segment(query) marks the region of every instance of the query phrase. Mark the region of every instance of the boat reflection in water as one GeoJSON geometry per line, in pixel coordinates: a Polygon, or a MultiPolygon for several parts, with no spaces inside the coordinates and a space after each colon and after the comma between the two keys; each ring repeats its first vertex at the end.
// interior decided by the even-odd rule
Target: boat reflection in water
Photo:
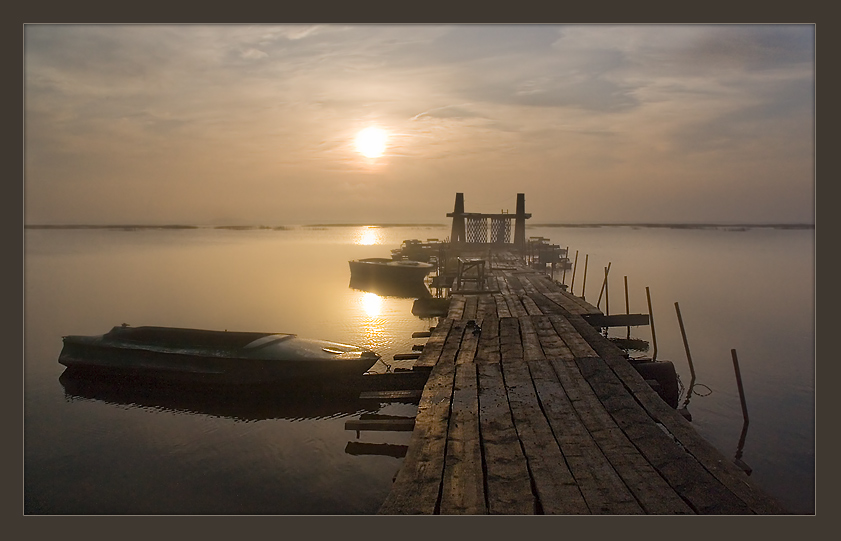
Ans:
{"type": "Polygon", "coordinates": [[[363,277],[352,275],[348,286],[352,289],[373,293],[383,297],[414,298],[428,298],[433,295],[422,281],[411,281],[407,282],[399,281],[378,279],[369,277],[363,277]]]}
{"type": "Polygon", "coordinates": [[[227,385],[196,385],[167,382],[140,377],[101,373],[68,368],[58,377],[68,400],[95,400],[111,404],[229,418],[245,421],[255,421],[271,419],[301,420],[342,417],[378,411],[379,402],[358,398],[365,385],[334,382],[316,382],[309,384],[276,383],[261,385],[233,386],[227,385]]]}

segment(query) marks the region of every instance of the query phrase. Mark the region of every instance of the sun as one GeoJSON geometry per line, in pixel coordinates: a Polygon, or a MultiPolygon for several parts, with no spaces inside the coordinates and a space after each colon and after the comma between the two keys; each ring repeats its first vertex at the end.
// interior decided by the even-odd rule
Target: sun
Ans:
{"type": "Polygon", "coordinates": [[[382,156],[384,154],[388,137],[386,131],[382,129],[374,127],[368,127],[358,133],[355,140],[356,150],[368,158],[374,158],[382,156]]]}

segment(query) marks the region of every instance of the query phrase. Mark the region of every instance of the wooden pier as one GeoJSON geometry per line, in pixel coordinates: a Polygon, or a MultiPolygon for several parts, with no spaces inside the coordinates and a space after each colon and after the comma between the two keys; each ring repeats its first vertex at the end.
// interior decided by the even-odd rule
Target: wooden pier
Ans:
{"type": "Polygon", "coordinates": [[[405,458],[379,514],[605,514],[612,515],[655,514],[785,514],[786,510],[752,484],[747,474],[705,440],[680,413],[665,403],[630,363],[627,356],[584,318],[603,315],[600,310],[571,294],[545,274],[524,265],[521,253],[505,245],[493,249],[464,246],[460,256],[486,259],[482,283],[451,293],[450,311],[435,327],[415,364],[415,371],[428,371],[405,458]]]}

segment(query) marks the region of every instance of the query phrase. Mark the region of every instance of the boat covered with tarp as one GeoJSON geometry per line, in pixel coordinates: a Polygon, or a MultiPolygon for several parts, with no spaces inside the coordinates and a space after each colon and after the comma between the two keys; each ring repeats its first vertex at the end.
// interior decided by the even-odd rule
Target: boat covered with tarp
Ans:
{"type": "Polygon", "coordinates": [[[123,324],[102,335],[88,336],[72,335],[63,337],[63,348],[57,362],[75,371],[104,372],[168,380],[228,384],[267,384],[306,380],[312,381],[345,379],[363,375],[379,358],[378,354],[365,348],[329,341],[303,338],[290,333],[237,332],[150,326],[133,327],[123,324]]]}

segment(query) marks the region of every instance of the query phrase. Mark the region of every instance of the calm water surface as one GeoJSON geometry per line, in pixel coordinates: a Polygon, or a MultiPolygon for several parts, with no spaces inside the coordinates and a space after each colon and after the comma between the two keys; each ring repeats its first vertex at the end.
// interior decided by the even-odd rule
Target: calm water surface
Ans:
{"type": "MultiPolygon", "coordinates": [[[[383,297],[349,287],[348,259],[386,256],[406,238],[447,238],[449,227],[294,227],[282,230],[257,229],[25,230],[25,512],[34,514],[375,514],[403,460],[389,456],[353,455],[345,452],[348,441],[407,444],[409,433],[346,432],[344,422],[365,413],[414,415],[414,405],[360,402],[352,392],[289,391],[281,396],[221,396],[109,385],[91,386],[62,377],[63,367],[57,363],[63,334],[100,334],[121,323],[218,329],[286,332],[371,347],[388,359],[423,342],[410,336],[436,323],[411,315],[411,298],[383,297]]],[[[531,227],[526,234],[546,237],[580,255],[572,291],[582,295],[584,257],[588,258],[585,298],[596,303],[608,263],[610,313],[625,312],[624,277],[628,279],[630,312],[647,312],[645,286],[651,291],[659,359],[673,360],[685,385],[691,380],[673,303],[679,302],[698,379],[689,406],[695,428],[727,456],[735,456],[743,423],[730,350],[737,349],[751,422],[741,458],[753,469],[752,478],[795,513],[814,513],[814,230],[757,229],[744,231],[611,228],[531,227]]],[[[633,330],[634,337],[652,341],[648,327],[633,330]]],[[[572,271],[555,276],[571,284],[572,271]]]]}

